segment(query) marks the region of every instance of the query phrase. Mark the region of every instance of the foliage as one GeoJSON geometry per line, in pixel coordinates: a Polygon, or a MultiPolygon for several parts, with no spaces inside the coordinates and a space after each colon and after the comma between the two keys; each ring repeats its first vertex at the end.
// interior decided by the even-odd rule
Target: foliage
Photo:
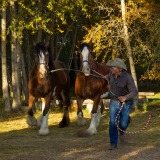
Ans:
{"type": "Polygon", "coordinates": [[[160,68],[159,64],[153,64],[151,69],[147,71],[143,76],[142,74],[140,80],[147,80],[145,79],[154,80],[160,80],[160,68]]]}
{"type": "MultiPolygon", "coordinates": [[[[140,1],[136,1],[128,0],[126,3],[126,8],[127,12],[126,15],[129,31],[130,40],[134,62],[138,66],[140,66],[147,69],[149,65],[150,67],[148,73],[152,72],[152,76],[151,74],[149,80],[155,79],[157,80],[160,74],[156,67],[157,57],[160,51],[160,27],[159,14],[158,10],[160,6],[159,6],[152,1],[146,1],[144,0],[140,1]]],[[[96,58],[103,62],[118,56],[122,58],[127,60],[126,49],[123,42],[123,30],[121,16],[121,11],[120,4],[111,2],[107,4],[101,0],[101,5],[98,6],[100,11],[105,13],[105,18],[101,15],[100,21],[90,28],[85,28],[88,33],[84,36],[84,41],[92,41],[94,47],[94,51],[96,54],[96,58]]],[[[147,78],[143,74],[143,79],[147,78]]]]}
{"type": "MultiPolygon", "coordinates": [[[[11,59],[10,48],[12,31],[16,32],[15,38],[19,39],[21,43],[24,55],[24,59],[26,59],[26,67],[29,71],[30,66],[29,57],[33,46],[32,42],[39,33],[39,31],[42,31],[42,37],[41,41],[45,42],[49,34],[50,39],[53,44],[53,55],[57,56],[59,54],[59,58],[68,64],[73,55],[72,53],[77,52],[78,45],[83,41],[92,42],[96,60],[100,62],[105,62],[115,57],[121,57],[128,65],[128,60],[123,40],[123,28],[122,24],[120,0],[53,0],[12,0],[15,4],[16,12],[15,17],[11,20],[12,15],[13,13],[10,7],[9,0],[2,0],[1,2],[0,11],[2,11],[2,7],[6,6],[7,10],[7,61],[9,70],[7,74],[11,75],[11,59]]],[[[159,71],[160,45],[160,16],[159,12],[160,6],[159,0],[126,0],[126,16],[128,25],[131,47],[135,65],[139,82],[150,79],[149,80],[158,82],[160,75],[159,71]]]]}

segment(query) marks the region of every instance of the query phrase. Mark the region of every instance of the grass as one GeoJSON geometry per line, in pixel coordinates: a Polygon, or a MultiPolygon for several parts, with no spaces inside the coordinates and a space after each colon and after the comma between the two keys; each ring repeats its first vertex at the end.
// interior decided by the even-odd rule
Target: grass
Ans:
{"type": "Polygon", "coordinates": [[[148,101],[156,102],[160,102],[160,92],[157,93],[153,96],[146,96],[148,99],[148,101]]]}
{"type": "Polygon", "coordinates": [[[160,99],[160,92],[156,93],[155,95],[151,96],[147,96],[147,98],[152,99],[160,99]]]}
{"type": "MultiPolygon", "coordinates": [[[[26,122],[27,114],[23,112],[13,113],[6,113],[2,110],[0,118],[0,139],[1,143],[0,148],[0,160],[12,160],[17,159],[26,160],[30,159],[32,160],[41,159],[45,160],[49,159],[74,160],[82,159],[86,160],[91,159],[96,160],[100,159],[103,160],[107,159],[120,160],[130,160],[134,159],[139,160],[152,159],[157,160],[159,159],[160,145],[160,129],[159,125],[160,119],[160,103],[158,102],[150,101],[144,104],[141,104],[138,106],[139,112],[132,111],[131,116],[132,120],[129,126],[127,131],[137,131],[144,127],[147,121],[149,114],[152,114],[152,118],[151,122],[147,128],[140,134],[136,135],[128,135],[129,143],[124,145],[119,143],[119,148],[114,152],[112,153],[107,150],[106,149],[109,144],[108,132],[109,124],[109,117],[108,108],[106,108],[102,116],[100,125],[97,130],[98,131],[97,135],[86,138],[77,137],[76,133],[81,129],[87,129],[90,124],[90,115],[86,108],[84,111],[84,115],[87,119],[87,124],[83,127],[78,127],[76,121],[77,113],[76,115],[76,110],[70,111],[70,115],[71,123],[69,127],[61,129],[57,127],[63,115],[57,108],[50,111],[49,119],[49,123],[50,135],[43,137],[38,135],[38,130],[31,128],[29,128],[26,122]]],[[[40,113],[38,110],[34,116],[38,117],[40,113]]],[[[155,96],[157,99],[157,94],[155,96]]]]}

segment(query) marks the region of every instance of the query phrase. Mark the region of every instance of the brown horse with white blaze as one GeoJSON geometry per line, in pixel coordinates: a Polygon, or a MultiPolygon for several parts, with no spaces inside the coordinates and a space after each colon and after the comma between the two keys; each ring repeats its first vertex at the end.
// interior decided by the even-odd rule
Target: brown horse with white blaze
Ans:
{"type": "Polygon", "coordinates": [[[38,43],[35,45],[34,56],[34,64],[31,69],[29,79],[28,85],[29,91],[29,99],[28,114],[27,121],[29,125],[29,126],[33,126],[39,128],[39,134],[41,135],[45,135],[49,134],[48,124],[48,120],[50,105],[51,99],[52,101],[53,96],[58,96],[56,97],[63,101],[63,106],[64,114],[62,120],[59,124],[59,127],[65,127],[69,125],[69,116],[70,96],[69,98],[70,80],[69,73],[70,72],[61,70],[57,71],[56,72],[57,69],[66,68],[66,66],[63,62],[59,61],[52,61],[51,54],[50,54],[48,49],[48,45],[45,46],[43,43],[38,43]],[[37,120],[34,116],[33,107],[36,99],[39,99],[37,98],[41,98],[43,99],[42,104],[42,116],[41,114],[37,120]]]}
{"type": "Polygon", "coordinates": [[[108,82],[99,75],[103,76],[107,74],[110,72],[109,66],[108,68],[105,63],[98,63],[94,60],[92,55],[91,54],[91,47],[86,43],[82,43],[79,48],[80,50],[80,55],[81,67],[80,67],[82,72],[78,72],[76,76],[75,88],[75,92],[77,99],[78,110],[77,114],[78,118],[78,124],[80,125],[84,125],[86,121],[84,117],[83,116],[82,107],[84,100],[89,99],[93,100],[93,107],[91,113],[91,122],[89,127],[86,131],[82,133],[82,136],[89,135],[93,135],[97,133],[97,128],[100,122],[101,116],[103,112],[104,108],[103,102],[100,96],[107,92],[108,88],[108,82]]]}

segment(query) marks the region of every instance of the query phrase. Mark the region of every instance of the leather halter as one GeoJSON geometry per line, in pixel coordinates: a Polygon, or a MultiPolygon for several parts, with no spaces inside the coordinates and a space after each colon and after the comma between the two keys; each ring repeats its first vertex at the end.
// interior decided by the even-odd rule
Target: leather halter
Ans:
{"type": "Polygon", "coordinates": [[[91,63],[87,60],[83,60],[85,61],[82,61],[82,63],[86,62],[91,63]]]}

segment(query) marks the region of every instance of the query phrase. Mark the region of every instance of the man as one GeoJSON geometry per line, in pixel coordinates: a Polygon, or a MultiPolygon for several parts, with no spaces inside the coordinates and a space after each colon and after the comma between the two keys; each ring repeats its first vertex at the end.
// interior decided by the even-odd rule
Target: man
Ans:
{"type": "Polygon", "coordinates": [[[109,82],[109,93],[110,97],[109,110],[110,121],[109,126],[109,132],[110,142],[111,146],[110,146],[109,150],[113,150],[113,149],[117,148],[118,140],[118,131],[117,127],[115,123],[115,120],[120,109],[122,105],[124,105],[119,117],[119,128],[123,130],[124,131],[120,131],[120,136],[123,141],[124,136],[124,132],[127,128],[128,126],[129,116],[133,102],[133,100],[138,94],[138,92],[133,80],[133,79],[129,73],[127,73],[127,69],[126,65],[123,61],[123,60],[119,58],[115,58],[115,59],[108,62],[107,64],[110,68],[111,72],[106,76],[103,78],[106,78],[109,82]]]}

